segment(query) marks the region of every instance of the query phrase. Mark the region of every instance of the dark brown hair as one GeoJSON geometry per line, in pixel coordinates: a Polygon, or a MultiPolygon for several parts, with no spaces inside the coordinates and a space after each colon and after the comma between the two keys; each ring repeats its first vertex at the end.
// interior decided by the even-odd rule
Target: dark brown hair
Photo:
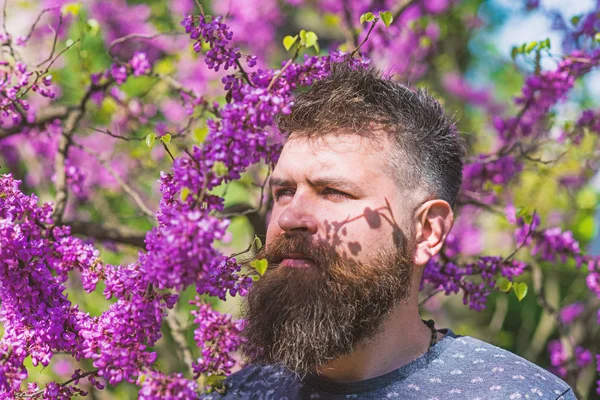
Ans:
{"type": "Polygon", "coordinates": [[[314,137],[331,133],[348,132],[376,139],[383,131],[395,146],[390,153],[389,172],[396,180],[401,189],[410,190],[417,185],[438,198],[445,200],[453,207],[461,184],[464,149],[463,141],[456,131],[453,121],[448,117],[440,103],[425,90],[413,90],[381,75],[380,71],[374,68],[353,68],[345,63],[332,64],[330,76],[315,83],[307,90],[298,94],[289,115],[282,115],[278,121],[279,128],[285,134],[303,137],[314,137]]]}

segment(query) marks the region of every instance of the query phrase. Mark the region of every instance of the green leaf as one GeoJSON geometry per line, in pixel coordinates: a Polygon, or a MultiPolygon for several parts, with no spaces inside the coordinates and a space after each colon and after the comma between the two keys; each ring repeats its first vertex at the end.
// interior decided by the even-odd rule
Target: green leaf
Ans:
{"type": "Polygon", "coordinates": [[[520,283],[516,283],[513,285],[513,289],[519,301],[523,300],[527,294],[528,290],[528,288],[527,284],[523,282],[518,282],[520,283]]]}
{"type": "Polygon", "coordinates": [[[222,162],[220,161],[216,161],[218,162],[215,162],[212,169],[214,173],[218,176],[222,176],[226,174],[228,170],[227,166],[222,162]]]}
{"type": "Polygon", "coordinates": [[[88,31],[91,36],[96,36],[100,30],[100,26],[97,20],[95,19],[88,19],[86,23],[86,26],[88,31]]]}
{"type": "Polygon", "coordinates": [[[214,386],[215,385],[220,385],[226,378],[226,376],[222,375],[211,375],[206,378],[206,385],[214,386]]]}
{"type": "Polygon", "coordinates": [[[298,39],[298,35],[293,36],[287,35],[289,36],[284,37],[283,42],[284,48],[285,46],[286,51],[289,51],[294,44],[297,40],[298,39]]]}
{"type": "Polygon", "coordinates": [[[76,2],[71,2],[73,3],[68,3],[64,4],[61,8],[61,12],[66,15],[73,14],[71,15],[77,16],[79,13],[81,8],[81,4],[76,2]]]}
{"type": "Polygon", "coordinates": [[[336,14],[330,13],[326,13],[324,16],[324,21],[326,26],[335,27],[339,26],[340,22],[340,16],[336,14]]]}
{"type": "Polygon", "coordinates": [[[361,24],[365,22],[372,22],[375,18],[374,14],[370,12],[369,12],[362,14],[360,17],[360,22],[361,24]]]}
{"type": "Polygon", "coordinates": [[[262,259],[253,260],[250,264],[250,266],[254,268],[259,274],[261,276],[263,276],[266,271],[268,267],[268,262],[266,259],[262,258],[262,259]]]}
{"type": "Polygon", "coordinates": [[[545,49],[550,49],[551,47],[551,43],[549,38],[546,39],[540,43],[539,48],[540,50],[545,49]]]}
{"type": "Polygon", "coordinates": [[[207,126],[200,128],[195,128],[193,131],[193,137],[197,142],[202,143],[203,143],[207,136],[209,131],[207,126]]]}
{"type": "Polygon", "coordinates": [[[578,24],[581,19],[582,15],[576,15],[571,18],[571,22],[574,26],[578,25],[578,24]]]}
{"type": "Polygon", "coordinates": [[[309,48],[313,46],[317,45],[318,36],[313,32],[312,31],[308,31],[306,34],[306,38],[305,43],[306,41],[306,47],[309,48]]]}
{"type": "Polygon", "coordinates": [[[585,241],[588,241],[592,239],[596,236],[597,226],[596,228],[596,223],[593,213],[578,220],[575,228],[577,233],[578,239],[585,241]]]}
{"type": "Polygon", "coordinates": [[[511,52],[511,57],[513,61],[515,60],[517,55],[519,54],[519,50],[518,47],[514,46],[513,45],[511,52]]]}
{"type": "Polygon", "coordinates": [[[183,187],[180,193],[180,198],[182,202],[185,202],[191,192],[191,190],[187,187],[183,187]]]}
{"type": "Polygon", "coordinates": [[[260,250],[263,246],[263,244],[259,236],[257,235],[256,234],[253,242],[253,246],[256,250],[260,250]]]}
{"type": "Polygon", "coordinates": [[[258,281],[259,279],[260,281],[260,276],[258,275],[252,275],[251,277],[254,282],[258,281]]]}
{"type": "Polygon", "coordinates": [[[386,26],[387,27],[389,27],[391,24],[393,20],[393,16],[391,12],[390,11],[386,11],[384,12],[380,12],[379,14],[381,19],[386,26]]]}
{"type": "Polygon", "coordinates": [[[598,203],[598,196],[596,191],[593,187],[589,186],[584,188],[577,193],[576,198],[576,202],[578,207],[582,209],[595,209],[598,203]]]}
{"type": "Polygon", "coordinates": [[[532,42],[528,43],[525,48],[525,52],[528,54],[532,52],[531,51],[535,49],[538,44],[537,40],[532,42]]]}
{"type": "Polygon", "coordinates": [[[508,293],[510,290],[512,286],[512,282],[507,279],[503,277],[500,277],[496,282],[498,289],[503,292],[508,293]]]}
{"type": "Polygon", "coordinates": [[[146,138],[146,145],[151,148],[153,145],[156,138],[156,134],[152,133],[150,134],[148,134],[146,138]]]}
{"type": "Polygon", "coordinates": [[[600,32],[597,32],[594,36],[594,40],[598,42],[600,42],[600,32]]]}
{"type": "Polygon", "coordinates": [[[167,133],[166,135],[165,133],[165,135],[161,137],[161,141],[165,143],[166,144],[168,144],[171,140],[171,135],[167,133]]]}
{"type": "Polygon", "coordinates": [[[301,30],[299,33],[300,41],[301,46],[306,46],[306,38],[307,32],[305,30],[301,30]]]}

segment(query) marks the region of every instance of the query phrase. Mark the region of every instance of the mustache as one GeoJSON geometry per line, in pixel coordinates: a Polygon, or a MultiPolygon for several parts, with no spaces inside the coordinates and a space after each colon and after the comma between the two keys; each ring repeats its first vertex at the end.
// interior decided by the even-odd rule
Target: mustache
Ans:
{"type": "Polygon", "coordinates": [[[273,265],[274,269],[285,258],[305,258],[314,261],[318,268],[322,270],[333,264],[342,260],[343,258],[336,250],[334,246],[323,240],[312,240],[306,236],[284,234],[274,239],[272,242],[262,247],[257,253],[254,259],[258,259],[262,258],[266,259],[269,265],[269,270],[273,265]]]}

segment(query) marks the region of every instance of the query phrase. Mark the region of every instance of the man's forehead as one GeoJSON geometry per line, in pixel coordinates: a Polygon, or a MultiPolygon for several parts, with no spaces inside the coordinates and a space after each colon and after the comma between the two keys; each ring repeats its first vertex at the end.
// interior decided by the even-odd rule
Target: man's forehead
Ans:
{"type": "Polygon", "coordinates": [[[356,135],[326,135],[318,138],[292,137],[287,141],[271,178],[271,184],[282,183],[286,180],[298,180],[300,176],[316,184],[324,183],[335,184],[342,184],[352,182],[359,183],[363,181],[369,183],[374,180],[378,180],[378,175],[384,175],[385,146],[378,144],[367,138],[356,135]]]}

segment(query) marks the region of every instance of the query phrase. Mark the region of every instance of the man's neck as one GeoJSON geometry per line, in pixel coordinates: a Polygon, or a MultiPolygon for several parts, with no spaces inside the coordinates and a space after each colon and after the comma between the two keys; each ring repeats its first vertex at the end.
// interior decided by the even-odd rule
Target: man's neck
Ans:
{"type": "Polygon", "coordinates": [[[402,307],[408,305],[401,305],[392,312],[383,324],[378,334],[366,342],[361,344],[352,352],[317,368],[318,374],[336,382],[353,382],[376,377],[399,368],[409,363],[427,351],[431,342],[432,332],[422,321],[415,307],[402,307]]]}

